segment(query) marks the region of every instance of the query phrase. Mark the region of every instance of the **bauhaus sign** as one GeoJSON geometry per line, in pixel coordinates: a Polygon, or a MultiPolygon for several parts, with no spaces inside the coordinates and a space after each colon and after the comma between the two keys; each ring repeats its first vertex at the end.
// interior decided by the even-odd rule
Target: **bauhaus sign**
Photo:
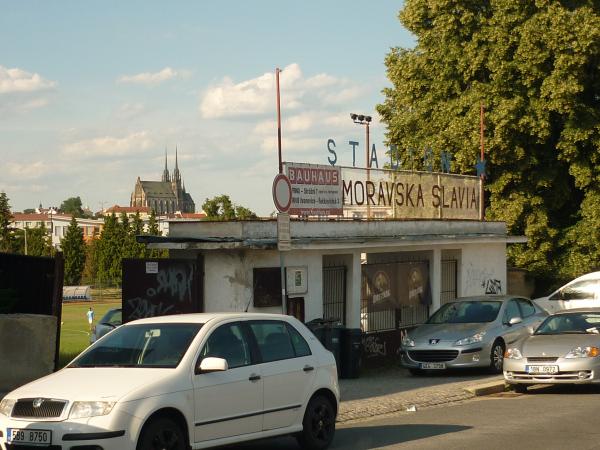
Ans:
{"type": "Polygon", "coordinates": [[[290,209],[291,215],[335,215],[349,217],[364,217],[368,216],[372,218],[462,219],[479,220],[480,179],[476,177],[441,173],[375,169],[367,169],[293,163],[285,163],[286,171],[292,185],[292,203],[290,209]]]}

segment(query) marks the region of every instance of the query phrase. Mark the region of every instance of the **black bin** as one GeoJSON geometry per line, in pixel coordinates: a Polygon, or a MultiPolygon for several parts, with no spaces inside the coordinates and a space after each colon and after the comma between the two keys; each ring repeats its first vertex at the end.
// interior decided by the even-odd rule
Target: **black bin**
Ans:
{"type": "Polygon", "coordinates": [[[362,354],[362,331],[358,328],[345,328],[341,330],[341,353],[340,357],[341,361],[341,367],[340,378],[359,378],[360,373],[362,354]]]}
{"type": "Polygon", "coordinates": [[[328,351],[329,350],[333,354],[337,365],[338,376],[341,376],[341,336],[343,329],[342,325],[337,320],[323,319],[315,319],[305,324],[308,325],[307,326],[328,351]]]}

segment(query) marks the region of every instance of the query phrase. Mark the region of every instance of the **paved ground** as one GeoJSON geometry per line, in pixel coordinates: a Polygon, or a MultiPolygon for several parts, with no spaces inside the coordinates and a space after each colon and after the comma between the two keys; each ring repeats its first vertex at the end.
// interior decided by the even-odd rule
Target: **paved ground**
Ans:
{"type": "Polygon", "coordinates": [[[464,389],[480,383],[488,383],[494,381],[501,381],[502,377],[498,375],[491,375],[482,370],[435,373],[419,376],[412,376],[407,370],[399,368],[386,368],[361,374],[361,378],[340,380],[341,402],[338,418],[338,422],[344,422],[403,411],[414,408],[419,409],[444,404],[453,403],[473,398],[473,394],[464,389]]]}

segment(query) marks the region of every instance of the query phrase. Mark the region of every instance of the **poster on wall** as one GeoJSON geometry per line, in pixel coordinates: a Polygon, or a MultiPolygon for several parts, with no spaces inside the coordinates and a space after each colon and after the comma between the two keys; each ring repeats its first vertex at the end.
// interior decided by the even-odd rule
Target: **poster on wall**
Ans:
{"type": "Polygon", "coordinates": [[[367,299],[371,311],[379,311],[396,309],[405,306],[430,305],[432,300],[429,279],[429,270],[427,262],[401,262],[397,263],[366,264],[362,266],[363,297],[367,299]]]}

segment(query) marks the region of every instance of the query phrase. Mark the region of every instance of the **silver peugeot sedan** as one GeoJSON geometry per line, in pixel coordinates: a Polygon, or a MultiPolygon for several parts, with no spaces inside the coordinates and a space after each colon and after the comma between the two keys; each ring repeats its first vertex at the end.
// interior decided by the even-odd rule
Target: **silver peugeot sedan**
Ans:
{"type": "Polygon", "coordinates": [[[486,295],[482,296],[460,298],[455,301],[445,304],[432,315],[427,322],[406,334],[402,340],[400,352],[401,364],[416,376],[426,370],[441,370],[453,368],[488,367],[495,373],[501,373],[505,349],[532,332],[547,316],[546,312],[526,298],[514,296],[486,295]]]}
{"type": "Polygon", "coordinates": [[[528,385],[537,384],[577,384],[600,383],[600,308],[582,308],[562,311],[550,316],[537,328],[533,334],[512,346],[508,347],[504,364],[504,376],[506,381],[514,386],[515,391],[526,393],[528,385]]]}

